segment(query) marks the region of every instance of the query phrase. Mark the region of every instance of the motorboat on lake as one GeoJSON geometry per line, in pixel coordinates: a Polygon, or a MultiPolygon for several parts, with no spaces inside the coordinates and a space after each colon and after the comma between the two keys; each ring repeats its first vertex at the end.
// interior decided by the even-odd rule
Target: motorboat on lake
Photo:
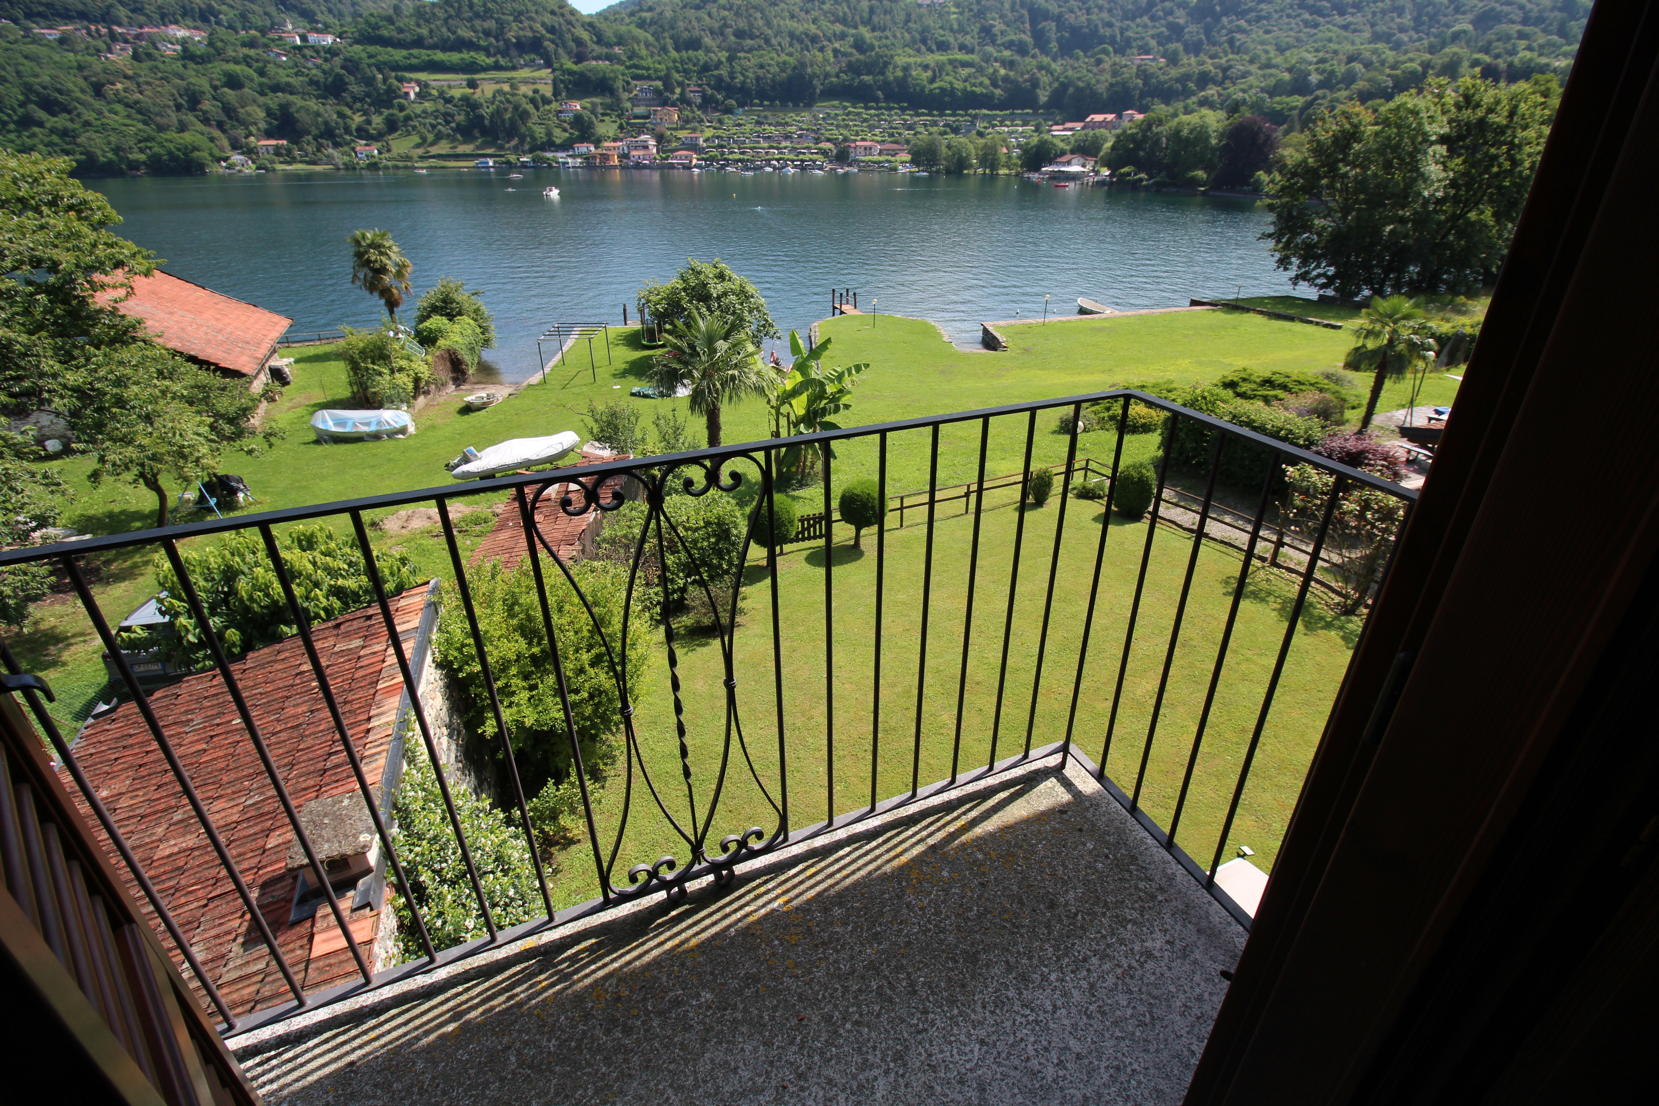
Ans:
{"type": "Polygon", "coordinates": [[[548,185],[543,189],[542,193],[545,198],[552,198],[556,199],[560,197],[560,191],[556,186],[548,185]]]}

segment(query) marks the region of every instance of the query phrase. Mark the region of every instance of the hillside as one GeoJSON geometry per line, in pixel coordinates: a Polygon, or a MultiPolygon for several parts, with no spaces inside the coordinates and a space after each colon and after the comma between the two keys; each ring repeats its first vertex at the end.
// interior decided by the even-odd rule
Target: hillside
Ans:
{"type": "Polygon", "coordinates": [[[1572,56],[1590,5],[1585,0],[978,0],[629,0],[594,17],[596,27],[643,31],[684,77],[704,80],[741,102],[759,100],[810,101],[820,96],[904,102],[938,108],[1000,107],[1055,110],[1067,114],[1210,98],[1191,106],[1223,106],[1227,96],[1277,97],[1353,91],[1362,98],[1387,97],[1433,74],[1455,76],[1474,71],[1493,79],[1522,80],[1538,72],[1557,71],[1572,56]]]}

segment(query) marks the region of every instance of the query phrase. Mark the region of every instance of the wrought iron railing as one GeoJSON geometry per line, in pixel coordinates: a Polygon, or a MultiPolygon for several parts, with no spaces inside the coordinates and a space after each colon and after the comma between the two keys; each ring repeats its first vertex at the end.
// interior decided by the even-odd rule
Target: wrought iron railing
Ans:
{"type": "MultiPolygon", "coordinates": [[[[124,800],[123,815],[42,699],[23,693],[45,740],[168,946],[227,1030],[242,1030],[594,911],[659,891],[678,898],[697,880],[725,883],[751,857],[1039,758],[1082,763],[1244,925],[1249,917],[1213,886],[1259,757],[1287,676],[1298,682],[1299,729],[1289,759],[1305,766],[1347,656],[1338,642],[1319,671],[1303,671],[1294,647],[1309,634],[1357,634],[1357,622],[1309,624],[1316,584],[1354,586],[1335,563],[1358,539],[1341,527],[1353,494],[1377,493],[1408,508],[1415,496],[1393,483],[1150,396],[1116,391],[650,458],[616,461],[0,553],[0,567],[49,563],[72,591],[161,764],[148,783],[176,835],[185,824],[217,902],[232,901],[241,924],[202,933],[175,871],[161,887],[130,841],[147,815],[124,800]],[[213,618],[182,554],[236,531],[257,534],[262,555],[292,626],[287,714],[249,696],[263,655],[232,658],[227,642],[205,634],[208,667],[190,688],[214,699],[258,761],[259,785],[238,801],[265,804],[267,840],[252,843],[220,834],[223,797],[205,799],[198,783],[214,766],[178,743],[193,723],[190,695],[155,701],[140,687],[101,599],[97,569],[115,555],[150,550],[179,580],[178,601],[200,627],[213,618]],[[355,979],[314,981],[325,922],[299,947],[271,883],[249,884],[250,852],[292,835],[292,871],[328,888],[336,861],[293,795],[316,790],[286,731],[295,718],[309,718],[349,768],[339,794],[360,799],[375,868],[368,898],[401,898],[409,959],[400,964],[380,935],[360,931],[362,898],[321,895],[355,979]],[[401,693],[396,717],[366,722],[351,681],[290,572],[280,537],[297,522],[332,524],[361,555],[370,596],[359,637],[387,657],[373,684],[401,693]],[[439,516],[430,536],[444,580],[443,613],[469,648],[470,697],[451,712],[423,679],[426,630],[413,634],[399,596],[389,595],[371,531],[382,513],[432,505],[439,516]],[[483,936],[449,949],[432,938],[421,891],[432,875],[411,868],[390,803],[403,748],[423,748],[483,936]],[[897,469],[927,471],[927,488],[973,487],[946,518],[927,495],[924,526],[871,526],[870,549],[848,547],[844,521],[805,547],[754,540],[778,532],[781,474],[800,471],[803,449],[816,484],[793,493],[833,521],[847,476],[869,475],[885,504],[897,469]],[[465,508],[501,503],[513,554],[533,582],[532,643],[546,660],[538,687],[501,686],[502,652],[460,522],[465,508]],[[505,911],[466,836],[461,791],[481,790],[523,839],[536,901],[505,911]],[[527,693],[553,707],[572,843],[548,845],[513,711],[527,693]],[[1182,472],[1163,449],[1146,521],[1115,521],[1122,475],[1134,455],[1158,452],[1158,435],[1127,435],[1131,400],[1165,411],[1164,434],[1205,434],[1208,464],[1182,472]],[[1333,480],[1289,546],[1276,508],[1286,464],[1310,464],[1333,480]],[[603,596],[567,532],[627,512],[629,542],[605,542],[613,566],[603,596]],[[274,988],[251,997],[226,997],[227,955],[214,941],[270,956],[274,988]],[[987,466],[1018,458],[1018,472],[1055,474],[1047,507],[1026,506],[1027,480],[988,503],[987,466]],[[717,499],[738,503],[739,553],[716,554],[690,505],[717,499]],[[1111,403],[1117,424],[1091,437],[1039,427],[1039,418],[1111,403]],[[600,691],[616,703],[603,725],[578,723],[600,691]],[[1247,455],[1262,478],[1249,488],[1227,486],[1247,455]],[[494,757],[468,782],[455,751],[494,757]],[[1085,479],[1102,486],[1098,500],[1073,495],[1085,479]],[[366,735],[378,723],[394,730],[387,743],[366,735]],[[1246,622],[1254,636],[1247,652],[1236,645],[1246,622]]],[[[1279,772],[1271,801],[1287,812],[1301,776],[1279,772]]]]}

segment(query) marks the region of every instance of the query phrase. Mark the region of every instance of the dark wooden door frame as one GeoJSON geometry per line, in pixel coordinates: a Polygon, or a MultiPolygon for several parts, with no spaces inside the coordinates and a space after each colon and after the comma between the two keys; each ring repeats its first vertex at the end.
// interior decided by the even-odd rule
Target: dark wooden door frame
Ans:
{"type": "Polygon", "coordinates": [[[1659,553],[1659,356],[1654,355],[1659,235],[1659,13],[1643,2],[1601,0],[1592,15],[1542,166],[1432,472],[1333,713],[1240,965],[1189,1094],[1188,1103],[1427,1101],[1452,1095],[1461,1078],[1530,1098],[1549,1084],[1540,1073],[1577,1071],[1606,1051],[1592,1034],[1540,1035],[1573,1008],[1611,1035],[1633,980],[1651,977],[1658,959],[1641,940],[1659,883],[1631,836],[1654,831],[1653,789],[1628,786],[1651,777],[1654,724],[1628,692],[1659,674],[1650,626],[1659,553]],[[1496,1011],[1514,1038],[1501,1046],[1479,1030],[1519,972],[1539,980],[1530,1002],[1496,1011]],[[1585,872],[1614,863],[1615,894],[1581,897],[1585,872]],[[1518,847],[1549,843],[1531,882],[1517,878],[1518,847]]]}

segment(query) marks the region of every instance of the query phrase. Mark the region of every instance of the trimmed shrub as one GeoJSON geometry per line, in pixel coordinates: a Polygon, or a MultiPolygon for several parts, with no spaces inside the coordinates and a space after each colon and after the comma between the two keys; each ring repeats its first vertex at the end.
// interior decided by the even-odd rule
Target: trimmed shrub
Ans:
{"type": "Polygon", "coordinates": [[[1285,369],[1261,370],[1239,368],[1226,373],[1215,382],[1215,386],[1238,399],[1268,404],[1275,403],[1291,395],[1309,392],[1323,392],[1335,395],[1345,403],[1347,398],[1336,384],[1319,373],[1285,369]]]}
{"type": "Polygon", "coordinates": [[[1077,498],[1090,501],[1102,501],[1107,495],[1107,483],[1104,477],[1090,480],[1086,480],[1078,484],[1075,489],[1074,494],[1077,498]]]}
{"type": "Polygon", "coordinates": [[[1028,473],[1023,495],[1023,499],[1037,507],[1045,505],[1051,494],[1054,480],[1053,473],[1049,469],[1043,468],[1028,473]]]}
{"type": "Polygon", "coordinates": [[[1117,490],[1113,498],[1113,510],[1124,517],[1137,521],[1145,516],[1152,503],[1157,484],[1157,471],[1150,460],[1126,465],[1119,473],[1117,490]]]}
{"type": "Polygon", "coordinates": [[[1315,447],[1313,451],[1340,463],[1394,480],[1398,479],[1405,473],[1405,465],[1398,450],[1375,440],[1365,431],[1331,433],[1315,447]]]}
{"type": "MultiPolygon", "coordinates": [[[[1185,406],[1288,444],[1310,450],[1324,438],[1327,428],[1315,419],[1301,417],[1257,402],[1239,401],[1218,387],[1200,386],[1190,389],[1177,400],[1185,406]]],[[[1241,488],[1257,489],[1271,476],[1277,486],[1282,484],[1280,454],[1265,446],[1232,439],[1224,446],[1218,476],[1221,483],[1241,488]]],[[[1203,473],[1210,463],[1216,431],[1189,419],[1169,418],[1164,429],[1163,448],[1174,468],[1203,473]]]]}
{"type": "Polygon", "coordinates": [[[782,546],[793,540],[799,529],[798,508],[792,500],[782,496],[774,496],[770,509],[764,499],[758,501],[755,515],[752,542],[763,549],[773,546],[782,546]],[[772,530],[774,515],[776,524],[775,536],[772,530]]]}
{"type": "Polygon", "coordinates": [[[865,479],[851,483],[844,488],[838,499],[838,511],[842,520],[855,528],[854,547],[859,549],[862,529],[880,524],[886,513],[887,505],[875,480],[865,479]]]}
{"type": "Polygon", "coordinates": [[[397,335],[385,330],[355,330],[344,327],[346,336],[336,349],[346,364],[353,402],[368,408],[407,408],[415,398],[428,391],[433,380],[431,366],[397,335]]]}
{"type": "Polygon", "coordinates": [[[1167,413],[1140,401],[1131,401],[1125,422],[1125,433],[1133,435],[1157,431],[1162,428],[1167,413]]]}

